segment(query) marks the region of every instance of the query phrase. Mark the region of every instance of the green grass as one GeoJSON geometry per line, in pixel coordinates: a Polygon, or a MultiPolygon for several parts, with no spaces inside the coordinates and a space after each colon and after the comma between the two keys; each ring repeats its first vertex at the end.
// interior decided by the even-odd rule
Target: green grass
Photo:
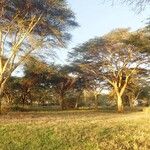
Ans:
{"type": "Polygon", "coordinates": [[[88,110],[78,111],[40,112],[27,112],[21,113],[17,112],[4,115],[0,117],[0,150],[139,150],[150,150],[150,116],[148,113],[138,112],[124,114],[108,113],[104,113],[96,111],[88,110]]]}

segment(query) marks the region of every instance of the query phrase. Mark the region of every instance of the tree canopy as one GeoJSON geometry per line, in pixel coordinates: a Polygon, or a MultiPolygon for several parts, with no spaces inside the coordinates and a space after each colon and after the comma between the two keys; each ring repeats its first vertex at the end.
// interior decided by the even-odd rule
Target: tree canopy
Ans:
{"type": "Polygon", "coordinates": [[[49,51],[53,47],[64,47],[66,43],[70,38],[69,29],[77,26],[77,23],[75,22],[75,18],[74,14],[68,6],[65,0],[8,0],[2,0],[0,3],[0,96],[3,91],[5,83],[12,73],[19,65],[23,63],[28,56],[37,50],[41,49],[45,52],[49,51]],[[5,63],[1,61],[6,58],[5,63]]]}
{"type": "MultiPolygon", "coordinates": [[[[85,72],[87,72],[92,76],[99,78],[99,80],[103,80],[109,84],[115,91],[116,96],[118,97],[117,101],[118,105],[118,111],[122,111],[122,102],[121,98],[123,95],[127,87],[132,80],[132,78],[134,78],[143,71],[142,65],[146,65],[149,60],[149,56],[142,52],[141,54],[141,44],[138,45],[134,43],[131,39],[132,36],[137,33],[132,33],[127,30],[129,29],[117,29],[107,34],[102,37],[92,39],[75,48],[74,49],[72,53],[70,53],[71,57],[72,59],[73,57],[73,62],[77,65],[85,72]]],[[[135,39],[136,43],[139,43],[140,40],[145,40],[140,38],[141,39],[135,39]]],[[[148,46],[144,44],[144,46],[148,47],[148,46]]]]}

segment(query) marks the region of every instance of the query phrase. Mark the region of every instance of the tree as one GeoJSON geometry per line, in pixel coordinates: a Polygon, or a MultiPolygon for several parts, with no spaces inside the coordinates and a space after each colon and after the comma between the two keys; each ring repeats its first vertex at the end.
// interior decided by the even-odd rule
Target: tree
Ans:
{"type": "MultiPolygon", "coordinates": [[[[130,81],[127,86],[122,96],[124,106],[125,105],[130,106],[131,110],[133,110],[136,105],[137,101],[138,98],[141,91],[140,83],[141,81],[140,82],[139,77],[138,75],[135,79],[135,75],[134,77],[130,79],[130,81]]],[[[116,93],[114,89],[111,90],[113,91],[111,91],[109,96],[111,96],[114,100],[116,97],[116,93]]]]}
{"type": "MultiPolygon", "coordinates": [[[[68,66],[64,66],[63,69],[66,73],[70,74],[75,77],[76,77],[76,81],[74,87],[73,86],[75,93],[76,91],[77,96],[76,97],[76,109],[78,106],[79,100],[81,100],[81,96],[82,98],[83,96],[84,102],[87,102],[87,98],[94,100],[95,109],[96,108],[98,108],[98,96],[103,88],[104,86],[104,82],[95,76],[94,77],[91,73],[83,71],[77,64],[73,62],[73,63],[68,66]]],[[[69,56],[70,61],[76,57],[73,53],[70,53],[69,56]]]]}
{"type": "MultiPolygon", "coordinates": [[[[132,5],[133,6],[140,12],[145,9],[146,6],[149,5],[150,5],[150,0],[118,0],[119,2],[129,4],[127,5],[132,5]]],[[[116,0],[113,0],[113,4],[115,1],[116,0]]]]}
{"type": "Polygon", "coordinates": [[[69,9],[65,0],[30,0],[32,1],[26,0],[1,0],[0,3],[0,103],[3,96],[3,92],[6,81],[8,80],[12,73],[18,66],[24,62],[28,55],[40,49],[48,50],[53,47],[65,46],[65,41],[70,40],[70,35],[68,32],[68,28],[77,26],[73,12],[69,9]],[[7,58],[7,61],[4,63],[2,58],[7,58]]]}
{"type": "MultiPolygon", "coordinates": [[[[39,96],[41,92],[41,96],[44,92],[47,96],[46,92],[47,94],[50,90],[50,86],[46,83],[51,77],[51,76],[57,72],[55,66],[53,65],[48,64],[39,59],[40,58],[30,56],[30,57],[27,58],[24,65],[24,78],[23,76],[21,84],[25,95],[28,96],[30,96],[30,102],[32,105],[32,99],[36,97],[35,96],[37,97],[37,93],[39,96]],[[38,93],[34,91],[38,91],[40,93],[38,93]]],[[[42,95],[42,97],[38,96],[41,100],[43,97],[42,95]]]]}
{"type": "Polygon", "coordinates": [[[21,86],[20,81],[21,83],[21,78],[19,77],[10,77],[7,83],[6,82],[7,86],[6,84],[4,92],[4,97],[5,101],[3,101],[3,105],[2,110],[5,111],[3,110],[7,110],[9,109],[13,107],[11,106],[15,104],[19,104],[21,95],[22,95],[21,86]]]}
{"type": "Polygon", "coordinates": [[[66,109],[68,108],[67,104],[68,105],[65,98],[66,93],[70,90],[73,89],[74,85],[75,87],[76,78],[72,77],[71,78],[68,74],[64,74],[60,72],[58,73],[60,74],[56,74],[51,77],[50,82],[52,86],[53,89],[55,89],[55,92],[58,94],[59,98],[59,102],[62,110],[66,109]]]}
{"type": "Polygon", "coordinates": [[[150,80],[143,80],[141,84],[141,89],[142,89],[140,93],[139,94],[139,101],[140,99],[139,104],[143,105],[144,103],[145,106],[149,106],[150,104],[150,80]]]}
{"type": "Polygon", "coordinates": [[[130,44],[138,48],[141,53],[147,53],[148,56],[150,53],[150,32],[149,28],[150,30],[149,26],[144,27],[146,28],[141,29],[134,33],[130,35],[131,36],[127,39],[129,40],[124,41],[127,43],[125,44],[130,44]]]}
{"type": "Polygon", "coordinates": [[[136,77],[140,72],[142,65],[147,63],[149,59],[148,60],[148,56],[144,53],[140,53],[139,48],[135,46],[131,43],[127,44],[129,41],[129,37],[135,33],[131,33],[126,29],[118,29],[102,37],[98,38],[92,39],[78,47],[74,48],[72,55],[77,57],[74,57],[74,63],[78,64],[82,69],[83,71],[87,72],[100,79],[103,79],[105,83],[106,81],[110,87],[112,87],[115,92],[117,99],[118,112],[122,112],[123,110],[123,101],[122,97],[128,85],[131,81],[131,79],[136,77]]]}

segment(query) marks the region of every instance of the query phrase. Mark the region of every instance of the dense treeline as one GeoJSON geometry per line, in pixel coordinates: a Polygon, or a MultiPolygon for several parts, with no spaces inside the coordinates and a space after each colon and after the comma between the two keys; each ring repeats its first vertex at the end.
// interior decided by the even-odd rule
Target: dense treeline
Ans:
{"type": "Polygon", "coordinates": [[[58,65],[44,63],[40,58],[33,56],[28,57],[24,64],[24,77],[11,77],[5,89],[5,102],[9,102],[13,106],[46,106],[50,109],[76,109],[82,107],[92,108],[107,107],[109,108],[117,106],[119,112],[123,111],[125,107],[129,107],[133,110],[135,106],[148,106],[150,97],[149,89],[150,89],[149,83],[150,81],[149,76],[150,70],[149,66],[150,60],[149,54],[150,50],[150,41],[149,30],[146,28],[131,33],[128,29],[117,29],[103,36],[92,39],[76,47],[69,54],[70,65],[66,66],[56,66],[58,65]]]}
{"type": "MultiPolygon", "coordinates": [[[[30,1],[24,0],[19,1],[13,0],[2,0],[0,3],[0,82],[0,107],[6,107],[35,106],[48,106],[55,109],[72,109],[82,107],[87,107],[98,108],[102,106],[117,107],[118,112],[124,112],[124,107],[128,106],[132,109],[136,106],[145,103],[144,105],[149,105],[149,84],[150,80],[149,76],[150,70],[150,33],[149,26],[134,32],[130,32],[129,29],[117,29],[101,37],[94,38],[76,47],[69,53],[68,57],[69,63],[65,66],[59,66],[47,63],[45,57],[50,58],[55,55],[53,49],[66,46],[71,37],[69,30],[71,28],[77,27],[74,14],[68,6],[65,0],[52,0],[34,0],[30,1]],[[22,77],[12,76],[13,71],[21,64],[23,67],[24,74],[22,77]]],[[[141,2],[145,5],[145,0],[141,2]]]]}
{"type": "Polygon", "coordinates": [[[66,0],[30,0],[32,1],[24,0],[1,0],[0,3],[0,108],[1,106],[2,100],[5,93],[6,84],[10,78],[12,73],[18,66],[23,65],[29,55],[35,55],[38,51],[42,51],[44,53],[40,53],[40,56],[44,54],[52,55],[52,48],[65,47],[67,42],[71,37],[69,30],[79,25],[75,21],[75,17],[73,12],[68,6],[66,0]]]}

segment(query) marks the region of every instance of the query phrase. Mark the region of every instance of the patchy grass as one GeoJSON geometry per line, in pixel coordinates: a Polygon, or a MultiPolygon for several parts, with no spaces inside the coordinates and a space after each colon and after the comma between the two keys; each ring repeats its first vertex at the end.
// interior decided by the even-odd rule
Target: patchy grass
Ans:
{"type": "Polygon", "coordinates": [[[150,150],[150,116],[148,113],[138,112],[123,114],[109,113],[105,113],[89,110],[79,111],[75,111],[41,112],[25,112],[21,113],[17,112],[8,114],[6,115],[0,116],[0,150],[139,150],[150,150]]]}

